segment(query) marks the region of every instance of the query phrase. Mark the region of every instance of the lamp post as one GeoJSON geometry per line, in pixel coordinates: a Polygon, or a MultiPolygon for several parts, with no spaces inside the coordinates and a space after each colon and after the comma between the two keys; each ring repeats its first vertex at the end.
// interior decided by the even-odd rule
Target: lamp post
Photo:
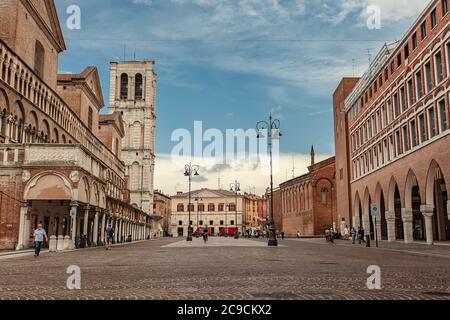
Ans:
{"type": "Polygon", "coordinates": [[[193,233],[191,221],[191,187],[192,177],[195,176],[199,176],[199,166],[190,164],[185,165],[185,176],[188,177],[189,185],[189,201],[188,208],[189,212],[188,231],[187,241],[193,241],[192,235],[193,233]]]}
{"type": "Polygon", "coordinates": [[[199,205],[199,201],[203,201],[203,199],[201,198],[195,198],[195,200],[197,204],[197,228],[196,233],[197,231],[197,236],[198,238],[199,227],[200,229],[199,222],[199,210],[200,212],[199,205]]]}
{"type": "Polygon", "coordinates": [[[270,204],[269,239],[268,246],[278,246],[276,235],[276,231],[274,221],[274,215],[273,208],[274,210],[273,187],[273,159],[272,148],[273,144],[272,140],[280,139],[282,135],[280,132],[281,122],[277,119],[273,119],[271,112],[269,116],[269,121],[262,121],[258,122],[256,128],[258,132],[257,138],[264,138],[263,132],[267,129],[268,139],[268,147],[270,158],[270,204]]]}
{"type": "Polygon", "coordinates": [[[235,225],[236,229],[234,237],[235,239],[239,239],[238,219],[237,213],[238,211],[237,205],[238,199],[238,193],[240,190],[240,184],[236,179],[235,183],[231,183],[230,186],[230,190],[231,192],[235,192],[235,225]]]}

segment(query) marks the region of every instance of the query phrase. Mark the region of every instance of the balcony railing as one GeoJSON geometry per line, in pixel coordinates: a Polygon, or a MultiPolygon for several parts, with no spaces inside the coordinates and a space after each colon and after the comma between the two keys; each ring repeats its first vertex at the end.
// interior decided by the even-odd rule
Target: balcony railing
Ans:
{"type": "MultiPolygon", "coordinates": [[[[91,153],[103,162],[107,164],[110,168],[121,176],[124,175],[125,169],[122,162],[98,139],[78,117],[59,95],[36,75],[35,72],[0,39],[0,81],[2,82],[18,93],[33,106],[41,111],[66,131],[67,134],[74,140],[74,143],[79,143],[91,153]]],[[[28,126],[26,117],[24,127],[28,126]]],[[[11,101],[10,109],[14,105],[11,101]]]]}

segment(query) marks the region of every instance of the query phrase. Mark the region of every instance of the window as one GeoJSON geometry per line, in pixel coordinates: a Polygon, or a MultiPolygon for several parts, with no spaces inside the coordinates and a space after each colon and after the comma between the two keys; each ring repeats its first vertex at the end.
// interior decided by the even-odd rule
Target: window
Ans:
{"type": "Polygon", "coordinates": [[[209,221],[209,223],[211,226],[214,225],[214,221],[210,220],[212,221],[209,221]]]}
{"type": "Polygon", "coordinates": [[[436,121],[434,107],[428,109],[428,115],[429,127],[430,137],[432,138],[436,136],[437,134],[436,121]]]}
{"type": "Polygon", "coordinates": [[[231,224],[232,226],[235,224],[234,220],[231,220],[230,222],[230,226],[231,224]]]}
{"type": "Polygon", "coordinates": [[[421,38],[423,41],[426,37],[427,36],[426,21],[424,21],[421,26],[421,38]]]}
{"type": "Polygon", "coordinates": [[[440,127],[442,133],[448,129],[448,122],[447,118],[446,103],[444,98],[443,100],[439,101],[438,106],[439,104],[439,110],[440,116],[439,114],[440,120],[440,127]]]}
{"type": "Polygon", "coordinates": [[[88,127],[90,131],[92,131],[93,125],[93,111],[91,107],[89,107],[88,114],[88,127]]]}
{"type": "Polygon", "coordinates": [[[138,100],[142,100],[143,96],[143,78],[141,74],[137,74],[135,77],[135,99],[138,100]]]}
{"type": "Polygon", "coordinates": [[[436,9],[434,9],[431,14],[431,23],[432,29],[434,29],[437,23],[437,14],[436,9]]]}
{"type": "Polygon", "coordinates": [[[416,87],[417,97],[418,99],[422,98],[423,94],[422,78],[420,70],[419,72],[417,72],[415,76],[416,82],[416,87]]]}
{"type": "Polygon", "coordinates": [[[405,88],[403,87],[401,88],[400,89],[400,102],[401,110],[403,113],[406,109],[405,96],[405,88]]]}
{"type": "Polygon", "coordinates": [[[177,212],[184,212],[184,205],[182,204],[178,204],[177,207],[177,212]]]}
{"type": "Polygon", "coordinates": [[[201,227],[204,223],[204,221],[202,220],[200,220],[199,224],[201,227]]]}
{"type": "Polygon", "coordinates": [[[236,205],[234,203],[230,203],[232,204],[229,204],[229,211],[236,211],[236,205]]]}
{"type": "Polygon", "coordinates": [[[397,56],[397,68],[401,67],[402,63],[402,57],[400,52],[397,56]]]}
{"type": "Polygon", "coordinates": [[[397,94],[396,94],[394,94],[393,99],[393,106],[394,114],[395,118],[397,118],[399,114],[398,96],[397,94]]]}
{"type": "Polygon", "coordinates": [[[391,161],[394,157],[394,140],[392,135],[390,135],[389,138],[389,156],[388,161],[391,161]]]}
{"type": "Polygon", "coordinates": [[[396,154],[397,156],[402,154],[401,142],[400,137],[400,131],[396,131],[395,134],[396,151],[396,154]]]}
{"type": "Polygon", "coordinates": [[[220,222],[221,227],[222,226],[224,225],[224,221],[222,219],[220,222]]]}
{"type": "Polygon", "coordinates": [[[123,100],[128,99],[128,76],[127,74],[123,74],[121,75],[120,88],[120,99],[123,100]]]}
{"type": "Polygon", "coordinates": [[[406,152],[410,150],[410,146],[408,134],[408,130],[406,124],[402,129],[403,148],[403,150],[406,152]]]}
{"type": "Polygon", "coordinates": [[[221,202],[218,206],[218,211],[220,212],[224,212],[224,204],[222,203],[221,202]]]}
{"type": "Polygon", "coordinates": [[[392,117],[394,116],[393,112],[393,108],[390,100],[389,99],[387,103],[388,109],[388,113],[389,119],[388,121],[389,123],[393,121],[394,118],[392,117]]]}
{"type": "Polygon", "coordinates": [[[432,77],[431,67],[431,63],[429,62],[425,64],[425,76],[426,86],[427,94],[433,88],[432,77]]]}
{"type": "Polygon", "coordinates": [[[408,89],[408,98],[409,106],[412,106],[414,103],[414,98],[413,87],[413,83],[412,79],[409,79],[407,83],[408,89]]]}
{"type": "Polygon", "coordinates": [[[215,205],[213,204],[208,204],[208,211],[210,212],[214,212],[215,210],[215,205]]]}
{"type": "Polygon", "coordinates": [[[406,44],[404,48],[405,61],[409,56],[409,44],[406,44]]]}
{"type": "Polygon", "coordinates": [[[416,121],[414,120],[413,119],[410,123],[411,141],[413,147],[416,147],[418,144],[416,130],[416,121]]]}
{"type": "Polygon", "coordinates": [[[435,65],[436,79],[438,84],[442,82],[444,79],[442,61],[442,55],[440,51],[435,55],[435,65]]]}
{"type": "Polygon", "coordinates": [[[198,204],[198,208],[197,208],[199,212],[204,212],[205,210],[205,205],[203,204],[198,204]]]}
{"type": "Polygon", "coordinates": [[[395,70],[395,68],[394,61],[391,61],[390,66],[390,71],[391,75],[394,74],[395,70]]]}
{"type": "Polygon", "coordinates": [[[417,32],[415,32],[412,37],[413,50],[417,48],[418,46],[417,32]]]}
{"type": "Polygon", "coordinates": [[[425,124],[425,118],[424,114],[420,114],[418,120],[419,118],[419,131],[420,143],[427,141],[427,138],[425,124]]]}
{"type": "Polygon", "coordinates": [[[195,211],[194,206],[194,204],[189,204],[188,207],[188,211],[192,211],[191,212],[195,211]]]}
{"type": "Polygon", "coordinates": [[[39,77],[43,78],[44,73],[45,57],[45,50],[42,44],[38,41],[36,41],[35,44],[35,53],[34,70],[39,77]]]}
{"type": "Polygon", "coordinates": [[[442,11],[444,17],[447,14],[448,10],[448,0],[442,0],[442,11]]]}
{"type": "Polygon", "coordinates": [[[183,225],[183,221],[180,220],[178,223],[180,227],[181,226],[183,225]]]}
{"type": "Polygon", "coordinates": [[[388,80],[389,76],[388,68],[386,68],[385,71],[385,82],[389,81],[388,80]]]}

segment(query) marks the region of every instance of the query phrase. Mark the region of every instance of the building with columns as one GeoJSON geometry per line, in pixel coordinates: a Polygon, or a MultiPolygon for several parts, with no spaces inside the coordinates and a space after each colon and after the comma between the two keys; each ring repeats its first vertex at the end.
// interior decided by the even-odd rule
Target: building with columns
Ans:
{"type": "Polygon", "coordinates": [[[153,222],[157,225],[154,229],[158,230],[159,236],[168,236],[170,233],[170,224],[171,202],[171,197],[165,194],[160,190],[155,190],[154,193],[153,216],[153,222]]]}
{"type": "Polygon", "coordinates": [[[9,0],[0,2],[0,249],[23,249],[32,245],[33,231],[39,223],[43,225],[49,236],[57,236],[72,248],[79,245],[94,246],[104,244],[106,224],[111,224],[115,230],[115,241],[145,239],[151,225],[151,219],[146,212],[131,204],[127,187],[126,168],[116,141],[122,139],[125,135],[121,113],[103,116],[98,113],[104,104],[97,68],[89,67],[79,74],[57,75],[58,55],[66,49],[53,0],[9,0]]]}
{"type": "Polygon", "coordinates": [[[324,234],[324,226],[332,225],[336,230],[341,231],[347,222],[336,210],[336,183],[335,158],[333,157],[316,163],[314,147],[311,147],[311,164],[308,168],[308,173],[305,174],[280,184],[281,200],[281,205],[282,229],[288,237],[295,237],[299,231],[301,236],[320,236],[324,234]]]}
{"type": "Polygon", "coordinates": [[[435,241],[450,240],[450,203],[448,197],[450,178],[450,128],[449,124],[450,44],[449,6],[447,0],[432,0],[399,42],[384,45],[361,79],[343,78],[334,94],[334,116],[336,151],[336,168],[338,175],[338,207],[342,215],[356,227],[362,226],[374,238],[376,225],[378,239],[384,239],[392,242],[398,240],[406,242],[425,241],[431,245],[435,241]],[[370,209],[373,204],[379,205],[382,215],[375,221],[370,209]]]}
{"type": "Polygon", "coordinates": [[[150,215],[153,213],[153,193],[154,163],[155,159],[154,150],[155,125],[156,117],[156,86],[157,76],[153,69],[154,61],[150,60],[143,61],[112,62],[110,68],[110,94],[109,113],[119,112],[122,116],[125,133],[123,139],[116,141],[120,146],[122,157],[125,163],[127,172],[129,176],[129,186],[131,203],[150,215]]]}
{"type": "MultiPolygon", "coordinates": [[[[237,229],[242,234],[243,220],[243,196],[238,194],[236,203],[236,193],[225,190],[200,189],[191,192],[191,222],[194,232],[207,226],[211,235],[226,235],[227,231],[229,235],[234,235],[237,229]]],[[[171,197],[171,203],[172,207],[171,212],[171,232],[174,237],[186,237],[188,233],[189,219],[189,193],[184,193],[180,192],[176,195],[171,197]]]]}

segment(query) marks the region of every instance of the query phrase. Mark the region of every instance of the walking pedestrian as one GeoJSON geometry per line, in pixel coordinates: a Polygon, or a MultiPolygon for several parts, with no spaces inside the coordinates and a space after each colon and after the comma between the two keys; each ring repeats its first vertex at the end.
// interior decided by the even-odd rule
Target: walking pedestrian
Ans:
{"type": "Polygon", "coordinates": [[[114,232],[114,231],[111,225],[108,225],[105,231],[106,237],[106,250],[111,250],[113,240],[114,232]]]}
{"type": "Polygon", "coordinates": [[[355,227],[352,227],[351,231],[352,239],[352,244],[356,244],[355,243],[357,236],[357,231],[355,227]]]}
{"type": "Polygon", "coordinates": [[[285,233],[283,232],[281,232],[281,237],[283,241],[285,238],[285,233]]]}
{"type": "Polygon", "coordinates": [[[298,231],[297,234],[297,238],[300,239],[301,237],[300,231],[298,231]]]}
{"type": "Polygon", "coordinates": [[[35,255],[34,255],[36,258],[39,257],[43,242],[44,242],[44,239],[47,243],[48,239],[46,232],[43,228],[42,224],[38,224],[38,226],[36,230],[34,232],[34,237],[35,251],[35,255]]]}

